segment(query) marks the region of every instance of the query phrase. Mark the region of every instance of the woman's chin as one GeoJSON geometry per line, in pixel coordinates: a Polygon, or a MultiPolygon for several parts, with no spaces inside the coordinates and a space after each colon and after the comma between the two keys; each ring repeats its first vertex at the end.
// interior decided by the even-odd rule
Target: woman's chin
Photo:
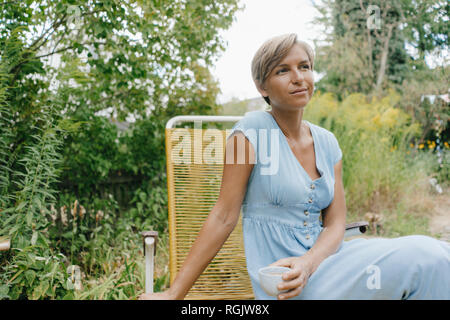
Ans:
{"type": "Polygon", "coordinates": [[[309,102],[310,101],[309,97],[305,97],[303,98],[297,98],[293,100],[291,105],[295,106],[297,108],[301,107],[305,107],[309,102]]]}

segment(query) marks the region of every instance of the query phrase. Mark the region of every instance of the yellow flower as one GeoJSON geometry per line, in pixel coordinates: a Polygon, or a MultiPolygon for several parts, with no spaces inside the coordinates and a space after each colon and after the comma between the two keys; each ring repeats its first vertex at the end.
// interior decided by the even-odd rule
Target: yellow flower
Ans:
{"type": "Polygon", "coordinates": [[[381,124],[384,126],[391,128],[395,126],[397,122],[397,119],[399,114],[399,110],[391,107],[392,108],[388,108],[381,116],[381,124]]]}
{"type": "Polygon", "coordinates": [[[381,126],[380,119],[380,115],[378,114],[372,118],[372,120],[378,128],[379,127],[381,126]]]}
{"type": "Polygon", "coordinates": [[[424,144],[419,144],[419,149],[423,149],[424,148],[424,144]]]}
{"type": "Polygon", "coordinates": [[[449,144],[446,142],[444,142],[444,145],[446,148],[450,148],[449,144]]]}
{"type": "Polygon", "coordinates": [[[414,148],[414,144],[412,143],[410,143],[410,147],[413,148],[414,148]]]}

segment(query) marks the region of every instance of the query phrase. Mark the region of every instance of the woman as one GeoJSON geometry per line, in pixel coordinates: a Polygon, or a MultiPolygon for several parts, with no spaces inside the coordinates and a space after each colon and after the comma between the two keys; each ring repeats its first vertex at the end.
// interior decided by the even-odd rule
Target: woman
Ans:
{"type": "Polygon", "coordinates": [[[243,229],[247,266],[256,299],[273,299],[260,288],[257,272],[259,268],[269,265],[285,266],[293,269],[282,277],[286,280],[278,289],[290,291],[279,295],[277,299],[450,299],[450,247],[448,243],[425,236],[410,236],[391,239],[359,239],[343,242],[346,218],[346,207],[342,176],[342,152],[334,135],[329,131],[302,119],[304,109],[314,93],[313,65],[314,57],[312,49],[304,42],[297,40],[295,33],[268,39],[257,52],[252,62],[252,75],[257,89],[272,108],[270,112],[260,111],[250,112],[234,126],[226,145],[226,154],[245,152],[246,163],[225,163],[219,197],[202,228],[174,282],[166,292],[140,295],[140,299],[182,299],[219,250],[237,223],[242,205],[243,212],[243,229]],[[235,141],[240,138],[245,140],[245,150],[238,150],[235,141]],[[261,150],[267,151],[271,156],[271,170],[267,170],[267,158],[261,150]],[[322,211],[323,222],[318,221],[322,211]]]}

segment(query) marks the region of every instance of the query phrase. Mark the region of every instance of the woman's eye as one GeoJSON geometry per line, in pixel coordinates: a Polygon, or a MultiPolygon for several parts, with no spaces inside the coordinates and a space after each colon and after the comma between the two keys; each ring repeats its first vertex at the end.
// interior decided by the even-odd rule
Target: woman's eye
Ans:
{"type": "Polygon", "coordinates": [[[302,68],[309,69],[310,69],[309,65],[303,65],[302,68]]]}
{"type": "Polygon", "coordinates": [[[285,72],[288,70],[285,68],[279,70],[278,69],[277,74],[283,73],[281,72],[285,72]]]}

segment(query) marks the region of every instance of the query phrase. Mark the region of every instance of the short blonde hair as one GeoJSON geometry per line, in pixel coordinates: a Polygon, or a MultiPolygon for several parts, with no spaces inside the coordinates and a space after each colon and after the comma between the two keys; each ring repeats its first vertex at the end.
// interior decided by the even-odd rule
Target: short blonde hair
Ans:
{"type": "MultiPolygon", "coordinates": [[[[252,77],[256,86],[262,87],[270,74],[279,63],[288,53],[291,48],[296,44],[300,45],[305,51],[308,56],[311,66],[311,70],[313,70],[314,64],[314,53],[312,47],[305,42],[297,39],[297,34],[291,33],[271,38],[264,42],[262,46],[258,49],[253,58],[251,66],[252,77]]],[[[269,105],[271,100],[267,97],[263,97],[269,105]]]]}

